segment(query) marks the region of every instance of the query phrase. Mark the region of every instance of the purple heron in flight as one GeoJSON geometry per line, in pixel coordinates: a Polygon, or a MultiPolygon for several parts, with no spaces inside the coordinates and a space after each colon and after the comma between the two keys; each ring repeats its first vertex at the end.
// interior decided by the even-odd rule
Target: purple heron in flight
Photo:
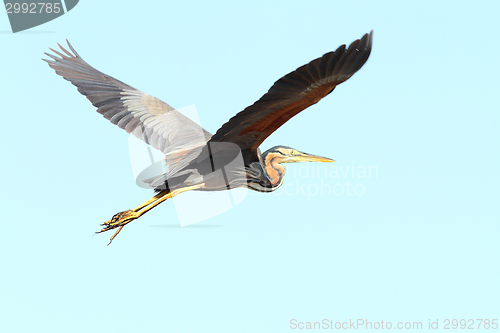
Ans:
{"type": "Polygon", "coordinates": [[[333,52],[329,52],[279,79],[259,100],[234,116],[213,135],[169,105],[158,99],[134,88],[95,69],[84,61],[68,42],[71,52],[59,45],[61,52],[51,49],[58,56],[44,53],[54,60],[44,59],[56,73],[72,83],[96,107],[98,112],[112,123],[141,139],[164,154],[165,158],[162,163],[167,167],[166,171],[144,180],[157,194],[134,209],[117,213],[108,221],[103,223],[100,232],[118,229],[110,239],[110,244],[125,225],[138,218],[162,202],[187,190],[217,191],[243,187],[262,192],[273,192],[283,183],[285,168],[282,164],[292,162],[334,162],[334,160],[310,154],[285,146],[276,146],[262,153],[259,147],[266,138],[299,112],[316,103],[334,90],[336,86],[347,80],[363,66],[371,52],[373,31],[347,46],[343,45],[333,52]],[[230,164],[238,154],[243,160],[242,167],[232,169],[228,172],[215,172],[230,164]]]}

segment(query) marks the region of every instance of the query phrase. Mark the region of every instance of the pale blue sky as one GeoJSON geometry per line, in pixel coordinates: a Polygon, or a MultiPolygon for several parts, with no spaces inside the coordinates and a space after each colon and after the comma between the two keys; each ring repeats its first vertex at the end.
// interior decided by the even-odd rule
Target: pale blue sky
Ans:
{"type": "Polygon", "coordinates": [[[149,1],[141,3],[81,1],[69,14],[23,33],[11,34],[6,13],[0,16],[2,75],[2,169],[0,255],[0,332],[289,332],[291,319],[306,321],[367,319],[373,322],[427,322],[438,320],[441,329],[445,319],[499,319],[499,240],[499,109],[497,100],[500,76],[498,2],[416,1],[313,1],[300,3],[255,1],[245,3],[149,1]],[[324,100],[295,117],[263,143],[264,149],[280,144],[338,160],[334,165],[289,165],[283,190],[274,194],[249,193],[237,207],[193,227],[175,228],[179,221],[172,202],[165,203],[124,229],[112,246],[107,247],[108,234],[91,236],[103,221],[148,199],[153,192],[137,187],[132,176],[126,133],[102,118],[76,88],[53,72],[41,59],[48,48],[69,39],[81,56],[94,67],[177,107],[196,105],[202,125],[212,133],[233,115],[259,98],[278,78],[313,59],[374,29],[373,53],[365,66],[324,100]],[[378,172],[364,178],[356,172],[369,166],[378,172]],[[347,193],[347,182],[356,187],[361,195],[347,193]]]}

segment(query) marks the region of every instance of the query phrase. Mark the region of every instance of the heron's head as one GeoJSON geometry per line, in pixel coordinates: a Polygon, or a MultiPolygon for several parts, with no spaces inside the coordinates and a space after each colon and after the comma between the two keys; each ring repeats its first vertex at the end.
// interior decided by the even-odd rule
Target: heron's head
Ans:
{"type": "Polygon", "coordinates": [[[335,162],[334,160],[327,158],[302,152],[292,148],[284,146],[275,146],[262,154],[260,163],[252,163],[250,167],[247,171],[248,182],[248,186],[256,191],[267,192],[273,191],[282,185],[284,179],[284,175],[286,170],[282,163],[303,162],[335,162]],[[249,172],[253,170],[256,173],[249,172]]]}
{"type": "Polygon", "coordinates": [[[335,162],[335,160],[323,157],[316,155],[309,154],[286,146],[276,146],[266,151],[263,155],[266,164],[273,160],[278,163],[306,162],[335,162]]]}

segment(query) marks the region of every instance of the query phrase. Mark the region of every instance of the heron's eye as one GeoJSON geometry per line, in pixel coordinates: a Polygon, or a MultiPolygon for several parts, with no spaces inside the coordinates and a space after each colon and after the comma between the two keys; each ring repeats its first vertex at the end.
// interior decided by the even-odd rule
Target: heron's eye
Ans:
{"type": "Polygon", "coordinates": [[[293,149],[291,151],[291,155],[299,155],[298,151],[297,151],[293,149]]]}

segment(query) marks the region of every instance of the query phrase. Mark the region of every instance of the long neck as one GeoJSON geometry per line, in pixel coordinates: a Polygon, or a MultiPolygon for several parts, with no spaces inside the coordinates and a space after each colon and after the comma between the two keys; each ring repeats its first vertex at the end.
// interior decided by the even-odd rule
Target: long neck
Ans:
{"type": "Polygon", "coordinates": [[[248,185],[251,189],[262,192],[270,192],[275,190],[283,184],[284,176],[286,171],[285,167],[278,162],[280,157],[284,157],[280,153],[270,152],[262,155],[261,161],[252,163],[252,167],[258,173],[249,178],[248,185]]]}

